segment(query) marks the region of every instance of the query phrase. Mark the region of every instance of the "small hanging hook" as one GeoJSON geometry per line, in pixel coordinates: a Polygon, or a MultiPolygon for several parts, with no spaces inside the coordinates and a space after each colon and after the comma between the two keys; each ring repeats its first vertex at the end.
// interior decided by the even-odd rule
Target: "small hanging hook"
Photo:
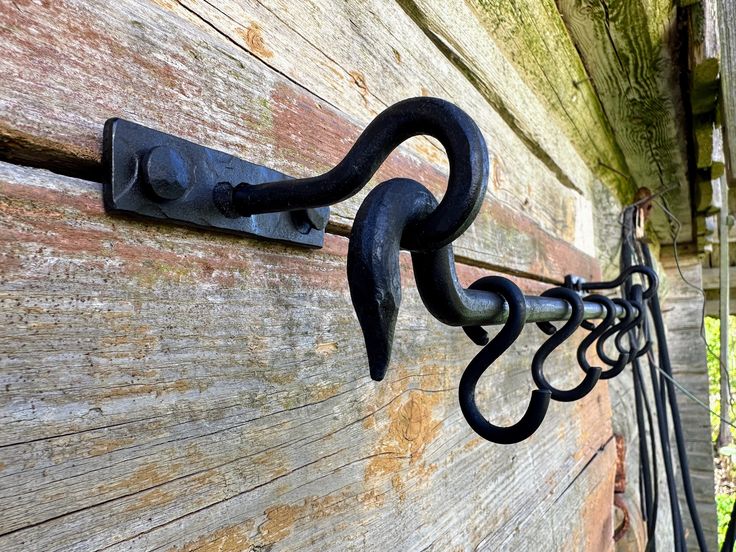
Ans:
{"type": "Polygon", "coordinates": [[[631,326],[635,318],[634,308],[628,301],[618,298],[613,298],[613,303],[622,307],[625,313],[624,318],[617,323],[611,326],[601,335],[596,344],[596,351],[600,359],[606,364],[612,367],[602,373],[600,379],[610,379],[620,374],[631,359],[630,355],[621,349],[622,345],[621,340],[627,328],[631,326]],[[615,334],[616,346],[620,353],[617,359],[613,359],[606,354],[604,347],[607,340],[615,334]]]}
{"type": "Polygon", "coordinates": [[[544,377],[543,368],[544,362],[551,353],[555,349],[571,336],[583,322],[584,306],[582,299],[575,291],[562,287],[545,290],[541,296],[561,298],[567,301],[572,309],[572,314],[562,327],[554,332],[551,337],[546,340],[535,354],[532,363],[532,375],[537,386],[541,389],[550,390],[551,398],[557,401],[568,402],[577,400],[588,394],[596,384],[602,372],[600,368],[593,368],[587,372],[583,381],[574,388],[569,390],[560,390],[552,386],[544,377]]]}
{"type": "MultiPolygon", "coordinates": [[[[628,331],[632,333],[637,329],[646,336],[646,308],[641,285],[635,284],[631,289],[630,293],[631,297],[629,301],[636,309],[637,313],[628,331]]],[[[640,357],[647,353],[652,348],[652,341],[646,338],[644,345],[639,346],[639,335],[633,334],[631,338],[631,349],[627,351],[622,349],[617,342],[617,348],[620,352],[624,352],[628,353],[631,359],[640,357]]]]}
{"type": "MultiPolygon", "coordinates": [[[[614,302],[607,297],[600,295],[593,294],[585,297],[583,300],[600,304],[606,309],[606,317],[597,325],[591,323],[585,324],[586,320],[581,326],[591,331],[580,344],[577,350],[577,359],[580,366],[584,372],[588,373],[593,369],[587,360],[587,351],[592,344],[597,340],[615,323],[616,317],[616,307],[614,302]]],[[[606,379],[602,376],[607,372],[601,371],[600,379],[606,379]]]]}
{"type": "Polygon", "coordinates": [[[514,283],[507,279],[497,276],[489,276],[477,280],[472,287],[498,293],[509,304],[509,317],[500,331],[472,360],[462,375],[459,387],[459,400],[461,409],[465,418],[474,431],[487,440],[501,444],[511,444],[519,442],[531,436],[539,427],[543,421],[547,411],[552,391],[545,389],[536,389],[532,391],[530,402],[524,415],[517,423],[507,427],[496,426],[488,421],[478,409],[475,399],[475,389],[480,378],[488,367],[494,362],[511,346],[521,333],[526,319],[526,305],[523,293],[514,283]]]}

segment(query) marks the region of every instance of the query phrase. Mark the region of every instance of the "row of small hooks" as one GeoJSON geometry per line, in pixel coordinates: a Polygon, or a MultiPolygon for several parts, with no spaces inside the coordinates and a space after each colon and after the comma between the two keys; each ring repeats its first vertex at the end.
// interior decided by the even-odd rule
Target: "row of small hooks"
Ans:
{"type": "MultiPolygon", "coordinates": [[[[469,425],[486,440],[502,444],[517,443],[531,436],[541,425],[546,415],[550,400],[565,402],[580,400],[591,392],[599,379],[610,379],[620,374],[629,362],[647,353],[652,343],[647,339],[642,343],[641,336],[646,334],[646,301],[657,291],[657,275],[647,267],[639,265],[628,268],[617,278],[609,282],[594,282],[582,284],[581,288],[585,290],[609,289],[622,283],[638,272],[644,275],[650,284],[644,291],[641,284],[632,284],[632,299],[610,298],[603,295],[591,294],[583,297],[571,287],[554,287],[542,293],[542,297],[554,297],[562,299],[570,305],[571,315],[559,329],[548,322],[537,322],[537,326],[550,337],[536,351],[531,364],[532,377],[537,389],[533,390],[525,413],[517,423],[506,427],[495,426],[480,412],[475,397],[477,383],[484,373],[519,337],[526,321],[526,298],[511,280],[498,276],[483,277],[470,286],[499,294],[509,307],[510,313],[506,322],[496,336],[486,344],[465,369],[460,381],[459,398],[461,409],[469,425]],[[559,389],[550,384],[544,374],[544,362],[551,353],[574,334],[581,326],[590,332],[580,343],[577,349],[577,361],[584,374],[583,380],[572,389],[559,389]],[[592,302],[603,306],[606,312],[602,321],[597,324],[584,320],[584,302],[592,302]],[[599,359],[609,368],[592,367],[587,360],[587,352],[594,342],[599,359]],[[612,337],[619,355],[613,359],[606,353],[605,344],[612,337]],[[624,311],[619,321],[617,305],[624,311]],[[629,339],[628,347],[623,340],[627,335],[629,339]]],[[[478,335],[478,327],[464,328],[469,336],[478,335]]]]}

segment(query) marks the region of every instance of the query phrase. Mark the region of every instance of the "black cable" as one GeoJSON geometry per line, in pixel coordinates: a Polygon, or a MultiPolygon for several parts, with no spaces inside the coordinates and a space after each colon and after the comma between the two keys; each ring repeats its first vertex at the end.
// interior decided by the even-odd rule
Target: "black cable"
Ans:
{"type": "MultiPolygon", "coordinates": [[[[639,387],[641,390],[643,400],[643,404],[645,408],[649,430],[650,444],[652,452],[651,457],[652,461],[651,476],[652,480],[653,492],[651,507],[647,521],[647,530],[648,540],[646,550],[654,552],[655,548],[655,537],[659,500],[659,486],[658,475],[656,438],[652,412],[649,400],[646,393],[640,368],[639,363],[636,362],[634,369],[635,384],[638,378],[639,387]]],[[[641,429],[646,433],[646,428],[641,429]]]]}
{"type": "Polygon", "coordinates": [[[638,366],[633,366],[633,372],[635,409],[638,432],[640,467],[641,476],[643,481],[642,488],[643,493],[642,500],[643,505],[642,512],[649,528],[649,521],[653,508],[653,491],[648,446],[646,436],[643,401],[643,392],[641,384],[641,377],[638,371],[638,366]]]}
{"type": "MultiPolygon", "coordinates": [[[[689,463],[685,443],[677,399],[674,386],[669,379],[665,379],[663,390],[668,397],[675,435],[684,491],[693,526],[701,552],[707,552],[708,549],[694,497],[690,475],[689,463]]],[[[654,294],[649,303],[650,310],[657,338],[660,367],[667,375],[672,376],[672,371],[662,315],[658,294],[654,294]]],[[[646,266],[654,268],[650,251],[646,243],[641,243],[642,250],[646,266]]]]}
{"type": "MultiPolygon", "coordinates": [[[[676,482],[670,447],[667,423],[667,413],[664,400],[659,388],[656,372],[650,362],[650,372],[653,393],[657,415],[657,421],[670,503],[673,528],[674,543],[676,552],[685,552],[685,542],[684,531],[677,493],[676,482]]],[[[633,239],[633,233],[635,209],[629,209],[624,212],[623,236],[621,254],[621,269],[624,270],[631,265],[631,260],[634,254],[633,239]]],[[[630,298],[631,282],[627,281],[624,285],[624,295],[630,298]]],[[[633,360],[634,365],[638,365],[638,358],[633,360]]],[[[659,345],[660,336],[657,331],[657,340],[659,345]]],[[[657,298],[656,293],[651,300],[657,298]]],[[[657,327],[655,321],[655,332],[657,327]]]]}

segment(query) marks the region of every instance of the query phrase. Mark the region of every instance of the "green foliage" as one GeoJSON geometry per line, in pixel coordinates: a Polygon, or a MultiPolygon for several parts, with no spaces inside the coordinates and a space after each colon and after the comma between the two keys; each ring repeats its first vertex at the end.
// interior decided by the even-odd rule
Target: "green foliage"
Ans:
{"type": "MultiPolygon", "coordinates": [[[[716,501],[718,521],[718,529],[719,549],[722,544],[736,497],[733,492],[729,492],[736,483],[736,444],[732,444],[722,447],[718,452],[720,457],[717,462],[720,468],[716,470],[719,481],[716,482],[716,501]]],[[[716,318],[706,317],[704,322],[707,345],[707,361],[709,381],[710,407],[715,412],[720,412],[720,393],[721,373],[720,350],[720,320],[716,318]]],[[[734,390],[736,381],[736,363],[734,359],[736,355],[736,316],[730,316],[729,321],[729,380],[734,390]]],[[[716,440],[720,422],[717,416],[711,413],[712,440],[716,440]]],[[[736,430],[731,427],[731,433],[736,443],[736,430]]],[[[732,411],[729,419],[734,420],[732,411]]]]}
{"type": "MultiPolygon", "coordinates": [[[[710,408],[716,412],[720,412],[720,380],[721,376],[720,355],[720,322],[719,318],[706,317],[704,321],[707,346],[707,363],[709,379],[710,408]]],[[[729,363],[729,379],[733,389],[736,384],[736,363],[733,359],[736,352],[736,316],[729,316],[729,355],[732,359],[729,363]]],[[[711,425],[713,432],[713,442],[716,438],[719,425],[719,419],[711,413],[711,425]]],[[[732,430],[732,434],[736,440],[736,430],[732,430]]],[[[730,418],[733,419],[733,411],[730,418]]]]}
{"type": "Polygon", "coordinates": [[[735,495],[727,493],[716,494],[716,502],[718,522],[718,548],[721,549],[730,519],[732,509],[736,500],[736,496],[735,495]]]}

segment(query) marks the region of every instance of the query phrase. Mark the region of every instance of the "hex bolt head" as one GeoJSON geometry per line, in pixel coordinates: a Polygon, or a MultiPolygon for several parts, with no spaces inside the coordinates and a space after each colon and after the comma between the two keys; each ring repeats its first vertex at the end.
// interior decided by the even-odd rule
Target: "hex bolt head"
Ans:
{"type": "Polygon", "coordinates": [[[181,198],[191,188],[191,173],[187,162],[178,151],[167,146],[157,146],[148,151],[144,158],[143,169],[143,179],[149,190],[160,200],[173,200],[181,198]]]}
{"type": "Polygon", "coordinates": [[[323,231],[326,227],[329,220],[330,211],[329,207],[322,207],[320,208],[314,208],[291,211],[291,218],[298,231],[303,234],[307,234],[313,229],[323,231]]]}

